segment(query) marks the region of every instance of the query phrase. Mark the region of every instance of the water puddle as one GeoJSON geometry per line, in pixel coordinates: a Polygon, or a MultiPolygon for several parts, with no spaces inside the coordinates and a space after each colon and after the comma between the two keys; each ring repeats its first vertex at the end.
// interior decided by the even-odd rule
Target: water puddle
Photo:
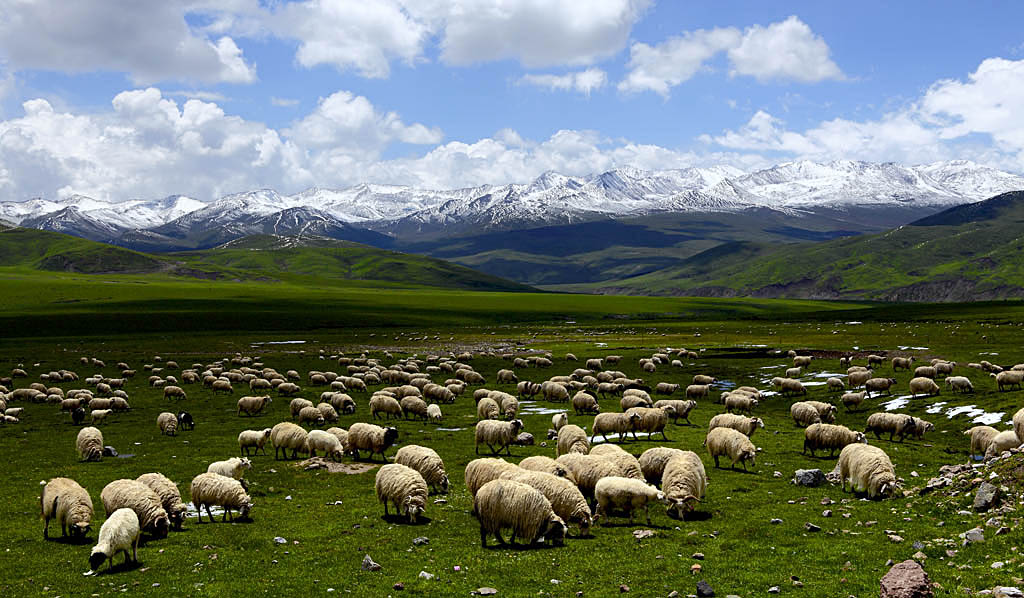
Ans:
{"type": "Polygon", "coordinates": [[[519,413],[523,414],[544,415],[552,415],[567,411],[564,407],[560,408],[544,407],[539,405],[534,401],[520,401],[520,406],[519,413]]]}
{"type": "Polygon", "coordinates": [[[288,340],[286,341],[273,341],[255,342],[251,343],[252,346],[267,345],[279,345],[300,344],[304,344],[308,342],[304,340],[288,340]]]}
{"type": "Polygon", "coordinates": [[[851,325],[859,325],[864,323],[860,321],[859,321],[849,321],[844,324],[851,325]]]}
{"type": "Polygon", "coordinates": [[[898,346],[898,349],[903,350],[929,350],[929,347],[919,346],[898,346]]]}
{"type": "Polygon", "coordinates": [[[458,428],[460,427],[453,428],[439,427],[435,429],[438,431],[451,431],[453,432],[465,430],[468,428],[458,428]]]}

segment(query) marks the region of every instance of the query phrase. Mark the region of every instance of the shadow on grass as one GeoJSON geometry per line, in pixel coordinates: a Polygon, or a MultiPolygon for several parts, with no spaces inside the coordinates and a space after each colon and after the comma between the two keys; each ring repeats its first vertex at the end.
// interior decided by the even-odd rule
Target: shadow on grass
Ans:
{"type": "Polygon", "coordinates": [[[533,544],[507,543],[501,544],[496,542],[493,538],[489,538],[487,546],[481,548],[485,550],[503,550],[522,551],[545,550],[557,549],[564,548],[564,544],[560,545],[555,545],[546,543],[542,544],[533,544]]]}
{"type": "Polygon", "coordinates": [[[390,513],[386,515],[381,515],[381,520],[391,524],[399,524],[418,527],[430,524],[433,519],[422,515],[418,517],[416,522],[414,523],[409,522],[408,516],[390,513]]]}
{"type": "Polygon", "coordinates": [[[46,541],[66,545],[84,545],[92,543],[87,535],[83,536],[55,536],[51,535],[46,541]]]}
{"type": "Polygon", "coordinates": [[[126,562],[116,563],[111,567],[101,567],[99,571],[96,572],[96,577],[101,576],[127,572],[136,570],[141,568],[144,564],[140,561],[134,562],[126,562]]]}

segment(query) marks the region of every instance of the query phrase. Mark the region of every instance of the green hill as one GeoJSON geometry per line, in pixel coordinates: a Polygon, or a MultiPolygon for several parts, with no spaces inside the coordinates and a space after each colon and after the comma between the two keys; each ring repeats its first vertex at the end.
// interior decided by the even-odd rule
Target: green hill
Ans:
{"type": "Polygon", "coordinates": [[[779,297],[831,299],[867,299],[891,301],[968,301],[1024,297],[1024,192],[1010,192],[982,202],[956,207],[883,233],[810,244],[779,246],[737,243],[716,247],[687,259],[677,265],[648,274],[595,285],[561,286],[561,290],[677,295],[779,297]]]}
{"type": "Polygon", "coordinates": [[[86,273],[146,273],[164,271],[171,267],[165,259],[109,245],[50,231],[21,228],[2,228],[0,232],[0,266],[23,268],[46,271],[62,271],[86,273]]]}

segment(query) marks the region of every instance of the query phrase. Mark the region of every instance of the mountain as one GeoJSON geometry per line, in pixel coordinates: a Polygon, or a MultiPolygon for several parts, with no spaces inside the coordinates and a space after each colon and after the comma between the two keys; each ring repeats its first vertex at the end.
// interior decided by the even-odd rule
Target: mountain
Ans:
{"type": "Polygon", "coordinates": [[[1024,297],[1024,238],[1020,233],[1024,220],[1024,190],[999,195],[981,202],[954,207],[886,232],[811,244],[776,246],[745,242],[723,244],[690,257],[668,268],[614,281],[560,288],[568,290],[646,294],[777,297],[828,299],[867,299],[891,301],[970,301],[1024,297]]]}

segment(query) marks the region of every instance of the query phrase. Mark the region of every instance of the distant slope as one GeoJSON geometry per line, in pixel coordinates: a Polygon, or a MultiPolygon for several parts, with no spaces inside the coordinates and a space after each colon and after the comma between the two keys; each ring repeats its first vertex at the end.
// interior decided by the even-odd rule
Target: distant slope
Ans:
{"type": "Polygon", "coordinates": [[[1024,297],[1024,191],[1006,193],[977,204],[958,206],[884,233],[796,246],[769,247],[742,243],[712,249],[685,260],[677,266],[605,284],[553,287],[563,290],[710,296],[744,296],[833,299],[870,299],[892,301],[969,301],[1024,297]]]}
{"type": "Polygon", "coordinates": [[[8,228],[0,230],[0,266],[47,271],[63,271],[87,273],[149,273],[169,270],[171,266],[167,261],[157,257],[57,232],[24,228],[8,228]]]}

